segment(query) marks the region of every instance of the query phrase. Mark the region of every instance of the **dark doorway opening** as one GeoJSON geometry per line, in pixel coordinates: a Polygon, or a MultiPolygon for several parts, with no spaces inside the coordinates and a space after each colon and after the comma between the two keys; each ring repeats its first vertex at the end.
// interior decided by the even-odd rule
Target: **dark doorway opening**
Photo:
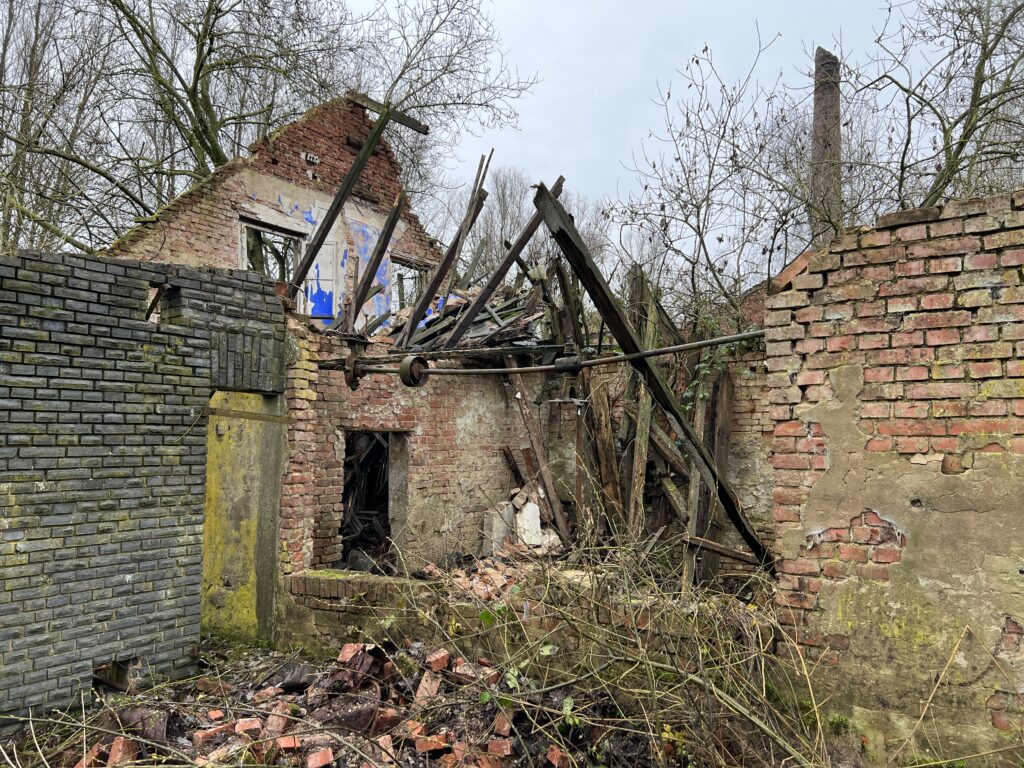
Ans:
{"type": "Polygon", "coordinates": [[[345,435],[344,514],[341,533],[343,545],[341,567],[352,570],[376,572],[387,572],[391,527],[389,512],[390,482],[389,474],[390,454],[388,433],[353,431],[345,435]]]}

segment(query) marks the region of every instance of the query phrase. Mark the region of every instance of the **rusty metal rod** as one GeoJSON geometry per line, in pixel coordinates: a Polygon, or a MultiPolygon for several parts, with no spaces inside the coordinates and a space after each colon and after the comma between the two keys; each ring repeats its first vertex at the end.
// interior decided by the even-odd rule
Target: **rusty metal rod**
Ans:
{"type": "MultiPolygon", "coordinates": [[[[519,373],[537,373],[561,371],[574,372],[579,369],[671,354],[697,349],[735,343],[764,337],[765,331],[761,329],[730,335],[627,354],[621,354],[608,357],[586,359],[570,364],[554,364],[520,367],[515,370],[519,373]]],[[[508,368],[429,368],[429,375],[503,375],[508,373],[508,368]]],[[[399,368],[383,366],[359,366],[359,373],[399,374],[399,368]]]]}

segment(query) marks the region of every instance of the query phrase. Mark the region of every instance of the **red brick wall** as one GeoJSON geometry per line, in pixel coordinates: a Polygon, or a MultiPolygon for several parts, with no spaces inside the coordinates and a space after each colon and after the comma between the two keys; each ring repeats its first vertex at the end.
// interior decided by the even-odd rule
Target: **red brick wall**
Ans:
{"type": "MultiPolygon", "coordinates": [[[[342,99],[336,99],[312,109],[299,119],[252,146],[253,157],[246,161],[248,166],[262,173],[333,196],[359,151],[346,143],[346,136],[362,141],[372,130],[372,123],[366,111],[342,99]],[[316,154],[321,163],[311,167],[302,156],[308,152],[316,154]]],[[[382,141],[367,163],[355,187],[355,195],[373,204],[378,211],[386,215],[401,189],[399,164],[388,143],[382,141]]],[[[409,226],[403,237],[392,246],[394,250],[425,263],[436,263],[440,255],[415,213],[407,206],[402,218],[409,226]]]]}
{"type": "MultiPolygon", "coordinates": [[[[241,173],[248,170],[332,197],[358,152],[346,143],[347,136],[362,140],[369,134],[372,124],[365,111],[340,98],[317,107],[253,146],[251,157],[233,160],[165,206],[152,220],[139,225],[109,247],[109,256],[206,266],[239,268],[239,206],[249,202],[241,173]],[[307,152],[318,156],[320,163],[312,166],[304,158],[307,152]]],[[[355,195],[379,215],[386,215],[400,189],[399,165],[387,143],[383,142],[367,163],[355,188],[355,195]]],[[[413,212],[407,207],[402,219],[408,226],[388,250],[416,263],[435,264],[441,254],[413,212]]]]}
{"type": "MultiPolygon", "coordinates": [[[[498,376],[434,377],[422,388],[405,388],[394,374],[364,376],[356,390],[349,389],[342,371],[317,369],[316,360],[343,357],[346,349],[338,342],[311,329],[301,318],[291,317],[288,326],[296,343],[297,359],[290,367],[286,396],[289,416],[289,459],[284,481],[281,526],[287,573],[334,564],[341,555],[340,524],[343,514],[344,430],[404,432],[409,452],[407,519],[392,522],[394,540],[412,568],[454,552],[479,553],[481,545],[485,511],[507,498],[514,481],[501,450],[503,446],[523,447],[527,444],[518,411],[498,376]]],[[[535,388],[539,381],[527,379],[527,385],[535,388]]]]}
{"type": "MultiPolygon", "coordinates": [[[[727,368],[732,382],[732,418],[728,440],[728,458],[726,468],[726,478],[737,495],[748,518],[758,531],[770,535],[773,530],[771,492],[772,479],[771,448],[775,423],[771,418],[764,350],[750,350],[738,356],[727,368]]],[[[739,543],[738,534],[734,536],[732,526],[726,524],[729,540],[739,543]]]]}
{"type": "MultiPolygon", "coordinates": [[[[854,416],[866,452],[899,456],[909,463],[940,462],[942,475],[962,473],[979,452],[1024,453],[1024,278],[1024,193],[885,215],[874,229],[849,230],[829,251],[812,257],[807,270],[793,281],[793,289],[767,299],[767,361],[773,429],[772,462],[774,469],[773,513],[780,547],[788,531],[801,528],[808,496],[831,466],[830,439],[819,423],[803,415],[814,405],[835,399],[830,373],[841,366],[862,365],[864,382],[854,416]]],[[[856,511],[856,498],[851,498],[849,524],[809,533],[799,555],[780,562],[778,605],[801,641],[811,647],[831,646],[824,659],[836,661],[845,639],[820,637],[812,628],[822,582],[850,579],[886,581],[907,546],[906,532],[874,513],[856,511]]]]}
{"type": "Polygon", "coordinates": [[[164,207],[153,221],[135,227],[109,247],[105,255],[118,258],[230,269],[239,269],[239,243],[240,233],[239,216],[233,202],[245,197],[240,173],[243,169],[242,161],[234,161],[218,169],[207,179],[197,184],[164,207]]]}

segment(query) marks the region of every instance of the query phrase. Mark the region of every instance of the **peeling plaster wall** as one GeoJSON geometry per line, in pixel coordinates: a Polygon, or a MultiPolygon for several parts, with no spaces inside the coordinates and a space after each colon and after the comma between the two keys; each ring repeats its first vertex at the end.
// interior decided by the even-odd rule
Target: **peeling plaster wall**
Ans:
{"type": "MultiPolygon", "coordinates": [[[[788,291],[767,298],[767,360],[774,475],[772,507],[780,566],[777,601],[783,622],[832,694],[833,707],[846,712],[876,751],[892,750],[911,732],[940,672],[945,669],[916,742],[944,758],[1004,745],[1022,724],[1024,581],[1024,515],[1024,361],[1024,195],[1019,193],[882,216],[875,228],[849,231],[828,250],[813,257],[788,291]]],[[[990,762],[1005,765],[1009,753],[1001,753],[990,762]]]]}
{"type": "MultiPolygon", "coordinates": [[[[321,105],[252,147],[252,156],[233,160],[167,204],[157,214],[111,245],[107,253],[111,257],[238,269],[248,268],[242,233],[244,225],[255,223],[310,240],[358,152],[345,139],[364,140],[372,125],[364,110],[340,99],[321,105]]],[[[325,320],[337,316],[355,279],[357,258],[361,268],[369,258],[386,217],[400,189],[399,164],[385,141],[373,154],[315,262],[300,297],[302,311],[325,320]]],[[[405,208],[375,281],[387,287],[392,280],[392,260],[424,269],[436,264],[441,254],[413,212],[405,208]]],[[[367,302],[363,316],[376,316],[388,310],[388,289],[367,302]]]]}
{"type": "MultiPolygon", "coordinates": [[[[404,433],[408,460],[406,503],[391,516],[392,537],[410,570],[455,553],[481,553],[485,513],[506,499],[515,482],[501,450],[503,446],[523,447],[528,444],[518,411],[500,376],[433,377],[421,388],[405,388],[394,375],[366,375],[354,391],[347,386],[343,371],[318,368],[317,360],[344,358],[348,349],[334,338],[320,334],[296,317],[289,319],[291,354],[287,395],[289,457],[282,495],[282,564],[285,574],[337,565],[342,551],[340,529],[343,513],[345,434],[348,430],[404,433]]],[[[524,377],[532,392],[540,385],[536,378],[524,377]]]]}

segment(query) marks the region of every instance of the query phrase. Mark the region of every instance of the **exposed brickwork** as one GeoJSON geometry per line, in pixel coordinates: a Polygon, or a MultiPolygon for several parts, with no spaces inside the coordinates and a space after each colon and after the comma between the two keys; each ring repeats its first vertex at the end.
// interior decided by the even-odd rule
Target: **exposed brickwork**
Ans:
{"type": "Polygon", "coordinates": [[[909,463],[941,462],[942,474],[958,474],[972,465],[976,452],[1022,453],[1024,447],[1024,315],[1024,200],[1018,194],[882,216],[876,228],[849,231],[827,251],[808,258],[805,271],[791,278],[789,290],[767,298],[765,321],[770,415],[774,423],[771,461],[774,468],[773,513],[780,545],[787,532],[801,530],[807,539],[798,556],[781,561],[778,600],[783,616],[808,649],[821,581],[850,579],[887,580],[913,538],[869,509],[853,516],[849,526],[810,532],[803,528],[804,506],[811,491],[830,468],[829,438],[819,423],[804,416],[810,407],[836,399],[829,373],[842,366],[855,365],[863,369],[863,389],[859,391],[854,420],[865,452],[900,456],[909,463]]]}
{"type": "MultiPolygon", "coordinates": [[[[907,545],[907,535],[870,509],[850,519],[849,526],[829,528],[809,535],[797,558],[783,560],[779,566],[777,605],[783,607],[784,622],[802,627],[807,623],[804,612],[815,608],[822,581],[838,581],[853,577],[864,579],[889,580],[889,566],[899,562],[907,545]]],[[[847,644],[834,635],[829,643],[834,647],[847,644]]],[[[808,634],[803,631],[796,635],[798,639],[806,638],[808,634]]],[[[814,646],[822,643],[807,643],[814,646]]]]}
{"type": "MultiPolygon", "coordinates": [[[[346,142],[347,136],[361,141],[369,135],[372,124],[365,110],[340,98],[316,107],[294,122],[251,147],[252,156],[231,161],[160,210],[153,220],[139,225],[110,247],[110,256],[237,269],[239,262],[240,215],[256,192],[248,186],[246,171],[284,182],[332,198],[359,151],[346,142]],[[311,166],[305,158],[308,152],[319,158],[319,163],[311,166]]],[[[387,142],[382,142],[365,167],[353,194],[380,217],[386,215],[400,189],[399,165],[387,142]]],[[[408,207],[402,216],[406,226],[402,235],[391,245],[391,251],[412,263],[433,264],[441,255],[415,215],[408,207]]]]}
{"type": "Polygon", "coordinates": [[[774,529],[771,512],[771,487],[772,467],[770,460],[774,426],[772,418],[763,350],[748,350],[739,355],[729,366],[729,373],[732,383],[732,421],[730,426],[726,478],[736,493],[749,520],[760,531],[770,536],[774,529]]]}
{"type": "Polygon", "coordinates": [[[187,667],[198,635],[202,521],[205,492],[206,407],[214,387],[267,392],[283,390],[283,312],[271,284],[255,275],[65,256],[25,254],[0,261],[0,635],[0,715],[78,702],[77,689],[90,690],[93,664],[137,658],[157,672],[175,673],[187,667]],[[152,285],[167,285],[159,325],[144,320],[152,285]]]}
{"type": "Polygon", "coordinates": [[[506,496],[514,484],[501,447],[527,445],[517,410],[499,376],[433,378],[422,388],[405,388],[393,374],[364,376],[356,390],[349,389],[342,371],[318,368],[317,360],[343,358],[348,350],[333,337],[321,334],[296,317],[288,321],[297,356],[288,373],[289,461],[283,487],[282,528],[286,574],[337,564],[341,554],[340,526],[343,515],[345,430],[392,432],[403,436],[408,457],[407,498],[404,510],[391,510],[392,537],[410,565],[456,552],[479,553],[482,540],[483,514],[506,496]]]}
{"type": "MultiPolygon", "coordinates": [[[[1005,731],[1018,731],[1024,718],[1024,694],[1019,690],[1005,690],[1008,686],[1003,684],[986,700],[986,707],[990,712],[992,728],[1005,731]]],[[[1014,659],[1019,660],[1024,652],[1022,645],[1024,638],[1024,626],[1010,616],[1005,616],[999,646],[995,651],[994,658],[995,663],[1014,659]]]]}

